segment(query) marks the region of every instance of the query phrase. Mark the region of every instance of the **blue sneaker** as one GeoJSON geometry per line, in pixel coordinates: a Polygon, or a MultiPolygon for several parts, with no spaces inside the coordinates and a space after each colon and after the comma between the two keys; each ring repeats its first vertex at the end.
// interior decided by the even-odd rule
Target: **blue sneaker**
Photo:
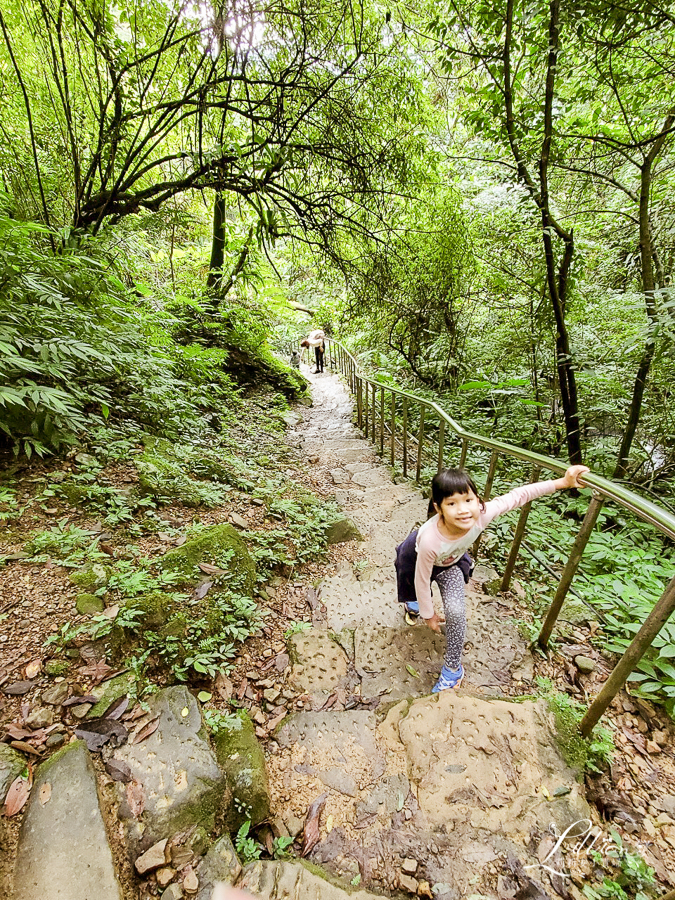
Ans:
{"type": "Polygon", "coordinates": [[[436,693],[450,689],[455,689],[460,687],[464,676],[464,670],[461,664],[458,670],[453,670],[445,666],[443,666],[438,680],[432,689],[432,693],[436,693]]]}
{"type": "Polygon", "coordinates": [[[419,605],[417,601],[412,601],[404,604],[405,606],[405,620],[408,625],[415,625],[419,616],[419,605]]]}

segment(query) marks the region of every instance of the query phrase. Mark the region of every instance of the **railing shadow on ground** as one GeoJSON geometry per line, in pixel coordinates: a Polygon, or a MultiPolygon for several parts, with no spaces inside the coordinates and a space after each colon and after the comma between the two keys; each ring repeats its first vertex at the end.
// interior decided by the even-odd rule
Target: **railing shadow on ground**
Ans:
{"type": "MultiPolygon", "coordinates": [[[[448,436],[453,435],[460,440],[458,467],[463,468],[470,447],[481,447],[490,451],[490,460],[482,498],[489,500],[499,460],[505,456],[531,465],[531,481],[536,481],[543,469],[562,476],[569,465],[565,462],[465,430],[444,410],[434,402],[394,387],[377,382],[360,371],[357,361],[340,342],[327,338],[327,364],[343,374],[355,399],[357,425],[379,450],[381,456],[388,455],[392,466],[400,462],[404,478],[413,475],[419,483],[425,459],[438,470],[442,469],[448,452],[448,436]],[[432,416],[438,422],[434,437],[428,432],[432,416]],[[414,418],[417,434],[410,433],[408,425],[414,418]]],[[[547,648],[554,627],[604,503],[610,501],[629,511],[671,539],[675,539],[675,515],[618,484],[589,472],[580,480],[592,490],[591,500],[559,580],[557,588],[537,640],[540,647],[547,648]]],[[[586,712],[580,724],[581,735],[587,737],[646,652],[675,608],[675,576],[673,576],[641,627],[586,712]]],[[[508,590],[526,531],[531,504],[527,504],[521,509],[500,586],[501,591],[508,590]]],[[[478,540],[474,546],[474,555],[478,548],[478,540]]]]}

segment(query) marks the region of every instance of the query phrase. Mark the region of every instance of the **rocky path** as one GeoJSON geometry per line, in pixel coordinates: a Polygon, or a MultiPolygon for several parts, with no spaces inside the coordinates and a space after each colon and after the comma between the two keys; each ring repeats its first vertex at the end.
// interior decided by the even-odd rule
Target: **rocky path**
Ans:
{"type": "Polygon", "coordinates": [[[308,806],[319,797],[325,797],[319,840],[309,857],[345,881],[382,891],[399,890],[423,896],[456,898],[493,890],[506,853],[524,859],[528,843],[555,823],[560,829],[589,814],[578,783],[557,752],[543,704],[532,702],[515,703],[499,699],[504,684],[516,682],[525,694],[532,671],[531,657],[502,603],[482,592],[480,582],[472,582],[468,591],[468,628],[464,663],[467,675],[462,691],[428,696],[442,663],[443,638],[421,625],[409,628],[397,603],[393,562],[396,545],[426,517],[426,502],[412,484],[395,484],[370,445],[352,424],[352,403],[337,375],[313,376],[313,406],[291,436],[319,466],[330,468],[337,499],[362,534],[361,559],[323,581],[313,629],[291,638],[292,686],[307,692],[311,708],[287,718],[277,733],[277,744],[268,760],[273,809],[294,835],[308,806]]]}

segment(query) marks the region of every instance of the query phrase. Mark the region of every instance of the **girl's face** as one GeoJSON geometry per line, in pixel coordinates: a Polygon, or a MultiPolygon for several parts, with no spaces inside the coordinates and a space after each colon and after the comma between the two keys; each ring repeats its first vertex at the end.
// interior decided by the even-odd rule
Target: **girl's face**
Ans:
{"type": "Polygon", "coordinates": [[[444,498],[440,506],[433,504],[445,527],[452,533],[459,535],[463,534],[470,530],[478,521],[480,513],[480,502],[476,494],[471,491],[464,493],[455,493],[444,498]]]}

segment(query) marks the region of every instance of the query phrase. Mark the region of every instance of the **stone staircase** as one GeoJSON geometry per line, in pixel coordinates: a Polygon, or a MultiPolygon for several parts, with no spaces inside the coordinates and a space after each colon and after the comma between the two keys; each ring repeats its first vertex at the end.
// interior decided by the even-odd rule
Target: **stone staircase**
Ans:
{"type": "Polygon", "coordinates": [[[464,688],[430,696],[442,662],[443,638],[423,626],[407,627],[397,601],[393,564],[395,546],[426,516],[426,500],[409,484],[395,484],[369,444],[351,424],[352,404],[338,377],[327,373],[313,377],[314,405],[288,436],[332,476],[338,500],[363,537],[358,565],[348,564],[322,583],[316,626],[289,639],[288,687],[306,697],[303,710],[286,717],[267,747],[266,769],[251,769],[245,734],[209,745],[197,703],[184,687],[167,688],[153,699],[144,721],[157,728],[144,738],[108,751],[105,771],[96,772],[83,742],[71,743],[38,768],[19,839],[14,900],[130,900],[139,896],[133,875],[116,865],[108,841],[129,851],[138,873],[155,872],[140,898],[210,900],[215,883],[238,884],[258,897],[339,900],[348,893],[356,900],[391,892],[448,900],[493,896],[507,858],[536,863],[532,848],[554,826],[561,830],[590,813],[579,784],[558,753],[545,707],[537,701],[511,702],[503,688],[516,683],[525,694],[532,675],[531,656],[504,606],[474,583],[469,586],[464,688]],[[271,804],[268,818],[278,833],[300,838],[307,810],[316,800],[322,808],[314,841],[304,840],[308,860],[252,862],[242,870],[228,833],[207,849],[215,815],[237,784],[245,786],[247,800],[271,804]]]}
{"type": "Polygon", "coordinates": [[[531,857],[530,838],[588,816],[589,810],[574,774],[558,754],[545,707],[539,702],[500,699],[505,685],[520,684],[524,694],[532,677],[532,658],[502,602],[484,593],[479,582],[469,584],[467,594],[468,625],[464,661],[466,676],[462,690],[429,696],[442,664],[444,638],[421,625],[407,626],[397,600],[393,563],[396,545],[426,518],[427,501],[409,484],[393,484],[390,473],[351,422],[351,402],[336,375],[314,377],[314,405],[290,437],[318,458],[318,465],[331,471],[338,500],[364,537],[358,567],[346,566],[321,584],[320,600],[325,609],[325,624],[291,638],[291,685],[309,695],[311,708],[287,718],[277,733],[278,748],[268,759],[274,813],[293,829],[313,801],[326,794],[320,839],[309,857],[343,881],[383,892],[398,891],[451,900],[492,891],[504,855],[531,857]]]}

